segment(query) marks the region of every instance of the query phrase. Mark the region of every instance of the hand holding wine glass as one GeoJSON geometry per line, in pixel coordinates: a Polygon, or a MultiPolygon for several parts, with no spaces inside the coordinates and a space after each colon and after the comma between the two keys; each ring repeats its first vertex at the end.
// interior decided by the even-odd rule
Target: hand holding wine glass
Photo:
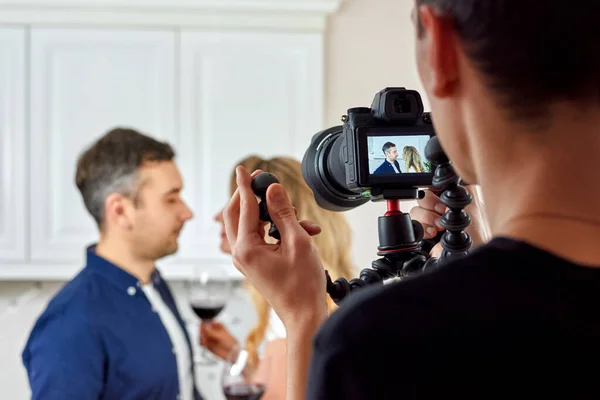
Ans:
{"type": "Polygon", "coordinates": [[[257,400],[261,399],[266,390],[268,384],[269,370],[269,362],[262,362],[258,365],[251,365],[249,354],[246,349],[241,349],[236,346],[231,352],[224,367],[222,379],[223,392],[227,400],[257,400]]]}
{"type": "MultiPolygon", "coordinates": [[[[232,291],[232,283],[230,278],[225,269],[219,266],[200,266],[194,269],[192,278],[188,283],[188,291],[190,306],[199,319],[205,322],[214,320],[226,306],[232,291]]],[[[211,360],[203,350],[201,359],[205,361],[211,360]]],[[[214,363],[214,359],[210,363],[214,363]]]]}
{"type": "Polygon", "coordinates": [[[238,341],[224,325],[218,322],[210,321],[211,322],[202,323],[200,329],[200,345],[207,349],[214,354],[223,360],[227,360],[227,359],[234,347],[238,346],[238,341]]]}

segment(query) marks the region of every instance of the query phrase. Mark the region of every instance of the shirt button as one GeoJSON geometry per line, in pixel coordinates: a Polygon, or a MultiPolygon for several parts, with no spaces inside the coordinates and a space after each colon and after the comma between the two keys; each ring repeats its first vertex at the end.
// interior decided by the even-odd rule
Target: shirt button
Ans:
{"type": "Polygon", "coordinates": [[[127,292],[130,296],[134,296],[136,293],[136,289],[134,287],[130,286],[127,290],[127,292]]]}

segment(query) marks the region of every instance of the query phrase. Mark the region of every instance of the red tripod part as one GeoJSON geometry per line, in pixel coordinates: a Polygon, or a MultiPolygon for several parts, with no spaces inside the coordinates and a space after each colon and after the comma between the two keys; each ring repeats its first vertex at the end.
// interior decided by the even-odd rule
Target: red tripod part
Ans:
{"type": "Polygon", "coordinates": [[[399,214],[403,214],[402,213],[400,209],[400,200],[394,199],[387,199],[387,212],[383,215],[386,216],[391,216],[399,214]]]}

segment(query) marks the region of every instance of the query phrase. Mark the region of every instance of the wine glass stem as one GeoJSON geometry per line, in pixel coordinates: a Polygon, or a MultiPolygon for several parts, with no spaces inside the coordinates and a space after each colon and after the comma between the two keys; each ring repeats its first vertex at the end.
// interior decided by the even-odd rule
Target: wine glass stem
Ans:
{"type": "MultiPolygon", "coordinates": [[[[217,364],[217,360],[208,349],[204,347],[199,345],[199,342],[198,344],[198,350],[200,350],[200,356],[198,360],[196,362],[197,365],[206,365],[208,366],[217,364]]],[[[204,319],[203,322],[208,322],[213,321],[210,319],[204,319]]],[[[200,325],[198,322],[198,332],[199,330],[200,325]]]]}

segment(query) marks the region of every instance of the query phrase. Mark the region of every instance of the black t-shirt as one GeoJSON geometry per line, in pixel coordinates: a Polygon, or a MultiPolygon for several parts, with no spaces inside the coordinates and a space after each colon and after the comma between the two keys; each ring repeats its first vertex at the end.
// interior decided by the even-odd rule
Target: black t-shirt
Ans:
{"type": "Polygon", "coordinates": [[[477,398],[529,399],[554,398],[600,398],[600,268],[578,266],[527,244],[503,238],[498,238],[474,251],[467,257],[450,262],[430,273],[375,288],[364,288],[350,295],[323,325],[316,336],[306,399],[370,399],[477,398]]]}

